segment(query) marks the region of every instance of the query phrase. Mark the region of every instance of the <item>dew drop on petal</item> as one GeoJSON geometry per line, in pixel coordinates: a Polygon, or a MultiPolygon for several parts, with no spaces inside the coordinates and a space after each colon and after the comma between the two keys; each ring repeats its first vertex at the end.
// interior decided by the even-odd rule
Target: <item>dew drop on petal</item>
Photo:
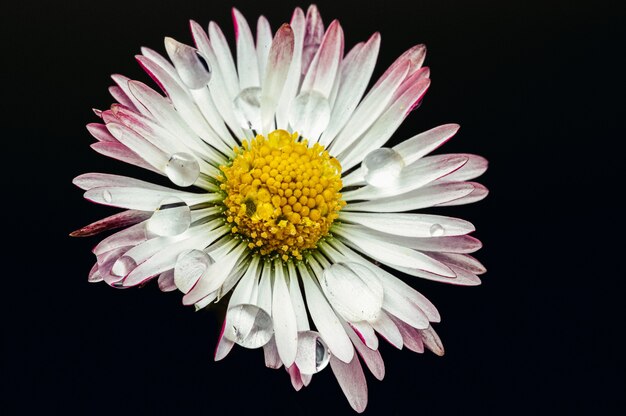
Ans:
{"type": "Polygon", "coordinates": [[[199,164],[196,158],[191,154],[183,152],[179,152],[171,155],[165,168],[165,172],[169,179],[175,184],[182,187],[186,187],[192,185],[198,179],[200,172],[199,164]]]}
{"type": "Polygon", "coordinates": [[[242,304],[229,308],[227,314],[224,335],[226,338],[238,344],[243,347],[252,349],[261,347],[267,343],[271,338],[273,334],[273,323],[271,317],[262,309],[255,305],[249,304],[242,304]]]}
{"type": "Polygon", "coordinates": [[[328,364],[330,357],[329,351],[327,346],[318,333],[314,331],[303,331],[298,333],[298,347],[296,355],[295,363],[302,374],[314,374],[324,369],[328,364]]]}
{"type": "Polygon", "coordinates": [[[174,282],[177,288],[186,294],[196,283],[211,265],[215,263],[214,259],[204,251],[195,249],[193,250],[185,251],[179,255],[174,268],[174,282]]]}
{"type": "Polygon", "coordinates": [[[362,168],[364,172],[364,177],[367,184],[377,187],[383,187],[392,185],[396,183],[405,164],[401,155],[394,150],[389,148],[379,148],[367,154],[362,163],[362,168]]]}
{"type": "Polygon", "coordinates": [[[430,235],[433,237],[438,237],[443,235],[444,233],[444,227],[439,224],[432,224],[430,228],[430,235]]]}
{"type": "Polygon", "coordinates": [[[104,190],[102,194],[102,196],[105,202],[109,203],[112,202],[112,195],[109,190],[104,190]]]}
{"type": "Polygon", "coordinates": [[[235,98],[233,102],[236,117],[243,128],[250,129],[259,129],[261,125],[261,93],[262,91],[260,87],[249,87],[242,90],[235,98]]]}
{"type": "Polygon", "coordinates": [[[289,123],[292,129],[305,138],[316,140],[321,134],[327,126],[330,120],[331,111],[328,99],[318,92],[312,91],[301,93],[292,101],[289,112],[289,123]]]}
{"type": "Polygon", "coordinates": [[[159,204],[159,208],[153,213],[152,217],[148,220],[146,228],[149,233],[159,236],[173,236],[178,235],[184,232],[189,228],[191,221],[191,214],[189,206],[183,201],[176,197],[167,197],[159,204]]]}
{"type": "Polygon", "coordinates": [[[122,277],[126,276],[133,270],[137,267],[137,263],[132,257],[128,256],[121,256],[114,264],[111,270],[111,274],[115,276],[122,277]]]}

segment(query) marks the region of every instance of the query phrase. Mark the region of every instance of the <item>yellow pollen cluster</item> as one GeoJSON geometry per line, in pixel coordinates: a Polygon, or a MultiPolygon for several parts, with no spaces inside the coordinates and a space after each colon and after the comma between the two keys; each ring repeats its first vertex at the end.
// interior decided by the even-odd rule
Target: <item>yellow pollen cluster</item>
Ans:
{"type": "Polygon", "coordinates": [[[314,248],[320,238],[327,234],[332,223],[345,203],[341,198],[341,167],[338,161],[330,156],[323,146],[316,144],[309,148],[306,140],[297,142],[298,133],[291,134],[284,130],[275,130],[266,137],[259,135],[249,143],[244,140],[241,148],[234,147],[235,156],[230,166],[220,166],[223,175],[218,178],[221,182],[221,187],[227,194],[225,200],[227,221],[233,225],[231,231],[244,237],[248,242],[248,246],[263,255],[277,252],[284,261],[291,256],[302,260],[302,250],[314,248]]]}

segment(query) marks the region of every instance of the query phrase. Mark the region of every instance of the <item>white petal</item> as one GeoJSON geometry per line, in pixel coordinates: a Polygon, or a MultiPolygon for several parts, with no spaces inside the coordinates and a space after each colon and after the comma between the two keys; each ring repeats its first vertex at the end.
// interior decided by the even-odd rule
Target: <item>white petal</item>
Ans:
{"type": "Polygon", "coordinates": [[[190,138],[185,143],[191,148],[202,153],[206,153],[213,160],[221,161],[225,158],[221,155],[205,145],[198,137],[225,154],[229,154],[231,151],[219,137],[206,121],[196,105],[193,101],[189,92],[181,87],[163,70],[159,66],[149,59],[143,56],[137,56],[137,60],[148,73],[152,75],[162,83],[165,90],[172,101],[177,113],[194,134],[186,135],[181,136],[181,139],[190,138]]]}
{"type": "Polygon", "coordinates": [[[289,289],[291,301],[296,318],[298,331],[305,331],[310,329],[309,324],[308,317],[298,280],[298,276],[293,262],[287,263],[289,275],[289,289]]]}
{"type": "Polygon", "coordinates": [[[383,360],[379,351],[377,350],[368,348],[361,340],[353,330],[345,329],[359,354],[371,372],[378,380],[383,380],[385,373],[385,368],[383,360]]]}
{"type": "Polygon", "coordinates": [[[221,331],[219,337],[214,356],[214,361],[219,361],[226,357],[232,349],[235,344],[234,342],[228,339],[224,336],[224,332],[226,323],[226,318],[224,320],[221,331]]]}
{"type": "Polygon", "coordinates": [[[350,362],[354,354],[354,349],[348,337],[339,320],[324,297],[314,280],[314,277],[301,262],[298,267],[303,279],[307,303],[311,317],[317,329],[328,346],[333,355],[345,362],[350,362]]]}
{"type": "Polygon", "coordinates": [[[182,88],[186,88],[186,86],[181,79],[175,67],[167,59],[157,52],[149,48],[145,47],[140,48],[142,55],[151,60],[158,65],[172,77],[182,88]]]}
{"type": "Polygon", "coordinates": [[[366,267],[355,263],[336,263],[326,270],[318,278],[323,291],[333,308],[345,319],[350,322],[369,321],[376,321],[381,310],[383,299],[383,288],[377,277],[366,267]]]}
{"type": "Polygon", "coordinates": [[[290,367],[295,360],[297,348],[298,335],[296,317],[294,313],[288,288],[285,279],[285,272],[281,260],[277,260],[274,264],[275,269],[274,274],[274,283],[272,299],[272,316],[274,323],[275,338],[280,358],[286,367],[290,367]]]}
{"type": "Polygon", "coordinates": [[[164,272],[159,276],[158,281],[158,285],[159,289],[163,292],[168,292],[173,291],[177,289],[176,285],[174,281],[174,273],[173,269],[164,272]]]}
{"type": "Polygon", "coordinates": [[[439,315],[434,306],[413,289],[399,280],[394,276],[370,262],[334,238],[329,244],[320,244],[320,249],[334,261],[351,261],[358,262],[369,268],[379,277],[384,289],[383,308],[387,311],[415,327],[424,328],[428,326],[429,319],[432,315],[433,320],[439,321],[439,315]],[[425,308],[429,313],[428,317],[418,305],[425,304],[425,308]]]}
{"type": "Polygon", "coordinates": [[[144,138],[127,127],[121,124],[113,123],[108,123],[107,128],[112,135],[121,143],[138,155],[140,155],[144,160],[157,169],[163,171],[169,159],[169,156],[149,142],[144,138]]]}
{"type": "Polygon", "coordinates": [[[275,338],[273,335],[269,342],[263,346],[265,362],[265,364],[268,368],[277,369],[281,367],[282,363],[279,356],[275,338]]]}
{"type": "Polygon", "coordinates": [[[71,182],[83,190],[88,190],[101,187],[135,187],[147,189],[164,192],[176,192],[175,190],[148,182],[133,178],[124,176],[100,173],[87,173],[78,176],[71,182]]]}
{"type": "Polygon", "coordinates": [[[229,308],[241,304],[256,304],[256,298],[255,287],[258,286],[259,266],[260,256],[253,256],[252,260],[249,265],[246,272],[232,294],[228,304],[229,308]]]}
{"type": "MultiPolygon", "coordinates": [[[[174,268],[179,255],[184,251],[196,249],[203,249],[228,231],[223,228],[208,232],[207,227],[192,227],[180,236],[172,237],[161,237],[153,239],[135,247],[127,252],[125,256],[132,259],[138,266],[130,273],[126,277],[124,281],[124,286],[133,286],[141,284],[146,281],[167,270],[174,268]]],[[[112,270],[115,271],[116,264],[112,270]]]]}
{"type": "Polygon", "coordinates": [[[101,241],[92,251],[97,256],[105,252],[124,246],[134,246],[146,241],[145,223],[140,223],[127,228],[109,236],[101,241]]]}
{"type": "Polygon", "coordinates": [[[400,173],[395,183],[380,187],[369,185],[365,186],[353,191],[343,192],[344,200],[349,201],[353,200],[374,199],[404,194],[411,191],[419,188],[440,178],[450,175],[467,163],[468,159],[466,156],[454,155],[437,155],[424,158],[417,161],[410,165],[404,167],[400,173]]]}
{"type": "Polygon", "coordinates": [[[409,62],[403,62],[384,74],[379,81],[369,92],[356,109],[345,126],[336,137],[329,147],[332,154],[337,155],[346,149],[368,129],[379,117],[387,107],[395,91],[406,76],[409,69],[409,62]]]}
{"type": "Polygon", "coordinates": [[[110,76],[116,84],[120,87],[125,94],[132,102],[135,108],[143,115],[150,116],[151,114],[150,110],[145,107],[132,93],[130,89],[130,85],[131,80],[123,75],[118,74],[114,74],[110,76]]]}
{"type": "Polygon", "coordinates": [[[359,413],[363,412],[367,405],[367,393],[368,395],[366,380],[360,363],[357,356],[355,355],[349,363],[345,363],[332,356],[330,360],[330,365],[345,396],[353,409],[359,413]]]}
{"type": "Polygon", "coordinates": [[[332,229],[341,239],[354,249],[365,253],[369,256],[391,267],[397,267],[414,268],[449,277],[455,277],[455,274],[446,266],[442,263],[435,260],[422,253],[403,246],[383,241],[376,240],[355,226],[344,224],[336,226],[332,229]]]}
{"type": "Polygon", "coordinates": [[[90,123],[86,125],[86,126],[91,135],[99,141],[108,142],[112,142],[116,143],[118,142],[109,132],[105,125],[100,123],[90,123]]]}
{"type": "Polygon", "coordinates": [[[488,161],[484,158],[480,156],[471,154],[456,154],[459,156],[463,156],[468,158],[468,162],[456,171],[440,179],[440,181],[465,181],[473,179],[483,174],[488,169],[488,161]]]}
{"type": "Polygon", "coordinates": [[[305,29],[303,34],[304,38],[303,42],[302,63],[302,67],[301,74],[306,74],[317,51],[321,43],[324,33],[324,27],[322,19],[316,6],[314,5],[310,5],[307,11],[306,16],[305,29]]]}
{"type": "Polygon", "coordinates": [[[301,76],[302,52],[305,27],[305,18],[301,8],[295,8],[291,22],[291,26],[294,36],[294,47],[292,61],[276,111],[276,121],[278,126],[287,126],[288,122],[288,116],[291,102],[296,95],[300,84],[301,76]]]}
{"type": "Polygon", "coordinates": [[[431,237],[435,226],[438,231],[440,226],[443,230],[442,236],[463,235],[475,231],[475,227],[469,222],[459,219],[450,217],[426,214],[378,213],[369,213],[340,211],[340,220],[359,224],[372,229],[390,234],[412,237],[431,237]]]}
{"type": "MultiPolygon", "coordinates": [[[[130,81],[129,87],[134,96],[148,108],[149,108],[155,119],[172,134],[178,138],[187,146],[202,155],[206,159],[219,162],[224,159],[224,156],[203,142],[197,135],[181,117],[179,112],[162,96],[142,83],[135,81],[130,81]]],[[[189,111],[190,104],[187,102],[182,108],[186,105],[189,111]]],[[[188,96],[183,100],[190,101],[188,96]]],[[[178,94],[177,95],[183,96],[186,94],[178,94]]]]}
{"type": "MultiPolygon", "coordinates": [[[[227,60],[230,59],[230,63],[224,64],[228,72],[224,72],[222,58],[217,54],[223,52],[221,49],[215,52],[207,33],[195,22],[191,20],[190,24],[195,43],[201,53],[205,56],[212,66],[212,77],[209,84],[210,94],[215,107],[222,118],[233,132],[236,137],[244,137],[244,133],[236,119],[232,108],[233,100],[239,92],[239,83],[230,51],[226,45],[227,60]],[[232,70],[228,68],[232,65],[232,70]]],[[[216,24],[212,23],[209,26],[209,28],[216,24]]],[[[221,130],[215,130],[219,133],[221,130]]]]}
{"type": "Polygon", "coordinates": [[[408,349],[415,352],[420,353],[424,353],[424,345],[419,331],[401,320],[391,316],[391,318],[402,335],[403,341],[403,345],[408,349]]]}
{"type": "Polygon", "coordinates": [[[336,20],[331,23],[322,40],[321,44],[308,69],[303,81],[301,88],[301,92],[305,92],[316,91],[326,98],[330,97],[331,91],[337,75],[340,61],[343,54],[343,32],[338,21],[336,20]]]}
{"type": "Polygon", "coordinates": [[[205,58],[200,58],[196,49],[182,43],[178,42],[172,38],[166,36],[165,41],[165,46],[168,54],[174,65],[179,76],[186,86],[191,89],[200,89],[206,87],[210,80],[211,74],[200,60],[205,58]]]}
{"type": "Polygon", "coordinates": [[[160,206],[164,199],[171,197],[176,197],[181,199],[189,206],[206,202],[216,201],[221,198],[215,194],[195,194],[172,190],[164,191],[149,189],[142,187],[98,187],[85,192],[84,197],[89,200],[100,204],[129,209],[133,209],[147,211],[154,211],[160,206]]]}
{"type": "Polygon", "coordinates": [[[427,329],[419,330],[419,332],[422,338],[424,345],[434,353],[439,356],[444,356],[444,348],[441,340],[438,335],[430,325],[427,329]]]}
{"type": "Polygon", "coordinates": [[[263,82],[263,87],[261,97],[261,113],[263,130],[264,134],[269,133],[274,127],[275,112],[289,71],[293,56],[294,44],[294,35],[290,26],[285,24],[279,28],[272,43],[267,62],[267,70],[263,82]]]}
{"type": "MultiPolygon", "coordinates": [[[[378,348],[379,342],[374,330],[371,325],[367,322],[348,322],[348,324],[352,329],[358,336],[361,341],[370,349],[375,350],[378,348]]],[[[351,331],[346,331],[349,336],[351,331]]]]}
{"type": "MultiPolygon", "coordinates": [[[[211,46],[215,56],[221,78],[223,80],[225,88],[231,100],[235,97],[240,89],[239,86],[239,82],[235,65],[228,43],[223,33],[218,25],[214,22],[210,22],[208,28],[208,32],[211,46]]],[[[213,81],[217,81],[215,78],[213,81]]]]}
{"type": "Polygon", "coordinates": [[[236,39],[237,61],[237,67],[239,78],[239,88],[242,90],[249,87],[260,87],[259,73],[259,69],[253,37],[247,21],[241,13],[236,8],[232,8],[232,14],[236,39]]]}
{"type": "Polygon", "coordinates": [[[343,169],[347,170],[360,163],[367,154],[383,145],[392,135],[406,117],[421,100],[430,85],[430,79],[423,79],[408,89],[405,93],[389,106],[381,116],[376,121],[358,140],[358,141],[336,156],[340,160],[343,169]]]}
{"type": "Polygon", "coordinates": [[[347,211],[389,212],[409,211],[449,203],[464,197],[472,193],[475,187],[472,183],[466,182],[456,182],[452,183],[434,184],[410,192],[402,195],[378,199],[373,201],[357,202],[346,205],[343,209],[347,211]]]}
{"type": "Polygon", "coordinates": [[[459,205],[468,204],[480,201],[486,197],[489,193],[488,189],[484,186],[478,183],[474,182],[453,182],[457,184],[460,183],[466,184],[470,184],[474,189],[471,193],[463,197],[452,200],[445,202],[438,203],[437,206],[452,206],[459,205]]]}
{"type": "Polygon", "coordinates": [[[264,310],[271,316],[272,312],[272,290],[271,286],[272,274],[273,272],[271,263],[268,262],[264,262],[260,280],[258,288],[257,306],[264,310]]]}
{"type": "Polygon", "coordinates": [[[264,16],[260,16],[257,23],[256,48],[260,79],[262,81],[265,76],[269,51],[272,43],[272,33],[270,25],[268,21],[264,16]]]}
{"type": "Polygon", "coordinates": [[[394,322],[390,318],[383,310],[378,319],[371,324],[375,330],[392,345],[398,349],[402,349],[403,343],[403,339],[401,334],[394,322]]]}
{"type": "Polygon", "coordinates": [[[247,247],[244,243],[235,248],[227,254],[223,261],[217,261],[204,273],[202,277],[197,283],[183,298],[183,304],[188,305],[196,303],[220,287],[237,264],[241,256],[246,251],[247,247]]]}
{"type": "Polygon", "coordinates": [[[449,265],[458,267],[468,271],[475,274],[482,274],[487,271],[485,267],[476,259],[468,254],[446,253],[429,253],[430,256],[449,265]]]}
{"type": "Polygon", "coordinates": [[[375,65],[379,50],[380,44],[380,34],[376,33],[358,50],[353,59],[349,59],[350,54],[343,60],[340,76],[337,96],[334,102],[333,109],[330,121],[320,140],[321,145],[327,146],[335,137],[338,132],[345,124],[356,108],[365,90],[370,79],[375,65]]]}
{"type": "Polygon", "coordinates": [[[118,86],[109,86],[109,92],[114,99],[119,103],[133,110],[138,112],[134,104],[122,89],[118,86]]]}
{"type": "Polygon", "coordinates": [[[91,143],[90,147],[98,153],[111,158],[161,174],[161,171],[148,163],[142,158],[122,144],[118,142],[104,142],[91,143]]]}

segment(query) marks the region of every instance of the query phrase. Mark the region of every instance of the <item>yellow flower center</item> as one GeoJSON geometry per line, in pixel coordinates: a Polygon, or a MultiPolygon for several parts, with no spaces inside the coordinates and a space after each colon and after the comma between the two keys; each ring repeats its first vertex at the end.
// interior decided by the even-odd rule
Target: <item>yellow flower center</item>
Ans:
{"type": "Polygon", "coordinates": [[[227,208],[227,221],[233,225],[231,231],[247,240],[249,248],[255,249],[262,255],[278,253],[285,262],[291,256],[302,260],[302,250],[315,248],[320,238],[328,234],[330,227],[345,203],[341,198],[341,166],[337,160],[329,155],[322,145],[316,144],[309,148],[307,140],[298,141],[298,133],[291,134],[284,130],[275,130],[266,137],[259,135],[250,142],[244,140],[241,147],[234,147],[235,156],[230,166],[220,166],[223,175],[219,177],[221,189],[227,193],[224,203],[227,208]]]}

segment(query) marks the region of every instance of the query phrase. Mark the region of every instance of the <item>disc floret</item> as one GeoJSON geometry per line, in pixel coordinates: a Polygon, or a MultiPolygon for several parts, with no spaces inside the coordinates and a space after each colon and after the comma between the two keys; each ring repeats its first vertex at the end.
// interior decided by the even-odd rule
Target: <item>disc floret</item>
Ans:
{"type": "Polygon", "coordinates": [[[244,140],[241,147],[234,147],[235,156],[231,164],[221,166],[220,187],[226,194],[225,201],[227,221],[232,224],[231,233],[239,235],[248,241],[248,248],[257,250],[262,256],[277,253],[285,261],[292,257],[302,259],[302,251],[315,248],[319,240],[328,234],[331,226],[345,202],[341,198],[341,167],[337,159],[331,157],[322,145],[315,143],[310,148],[307,139],[299,140],[299,134],[277,129],[266,136],[258,135],[250,141],[244,140]]]}

